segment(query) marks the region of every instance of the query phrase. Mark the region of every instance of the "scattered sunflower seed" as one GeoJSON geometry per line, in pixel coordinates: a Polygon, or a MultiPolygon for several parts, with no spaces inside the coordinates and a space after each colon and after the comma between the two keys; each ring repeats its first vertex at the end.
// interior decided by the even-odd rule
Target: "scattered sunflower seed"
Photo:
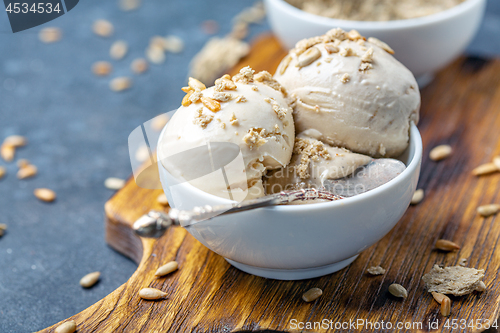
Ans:
{"type": "Polygon", "coordinates": [[[441,303],[440,311],[442,315],[446,317],[450,316],[451,312],[451,299],[446,296],[444,297],[441,303]]]}
{"type": "Polygon", "coordinates": [[[475,290],[479,292],[484,292],[486,290],[486,286],[484,282],[482,281],[480,281],[480,282],[477,286],[475,290]]]}
{"type": "Polygon", "coordinates": [[[106,20],[101,19],[95,21],[92,28],[94,33],[99,36],[104,37],[109,37],[113,34],[114,30],[113,26],[110,22],[106,20]]]}
{"type": "Polygon", "coordinates": [[[5,138],[3,143],[7,145],[11,146],[15,148],[21,147],[26,145],[27,144],[27,140],[24,136],[16,135],[12,135],[5,138]]]}
{"type": "Polygon", "coordinates": [[[119,8],[124,11],[130,11],[135,10],[140,7],[141,3],[141,0],[119,0],[119,8]]]}
{"type": "Polygon", "coordinates": [[[460,246],[453,242],[448,240],[442,239],[440,239],[436,241],[435,246],[436,249],[444,251],[451,251],[460,249],[460,246]]]}
{"type": "Polygon", "coordinates": [[[497,166],[493,163],[487,163],[479,166],[472,170],[472,174],[476,176],[480,176],[489,174],[500,171],[497,166]]]}
{"type": "Polygon", "coordinates": [[[77,326],[75,321],[74,320],[70,320],[60,325],[56,328],[54,332],[57,333],[72,333],[76,331],[77,326]]]}
{"type": "Polygon", "coordinates": [[[490,204],[486,205],[480,206],[477,208],[477,211],[481,216],[486,217],[497,214],[499,211],[500,213],[500,204],[490,204]]]}
{"type": "Polygon", "coordinates": [[[148,70],[148,65],[147,61],[143,58],[137,58],[139,59],[135,59],[131,64],[131,69],[134,73],[139,74],[143,73],[148,70]]]}
{"type": "Polygon", "coordinates": [[[146,57],[151,63],[158,64],[162,64],[165,60],[165,56],[164,49],[158,46],[151,46],[147,48],[146,53],[146,57]]]}
{"type": "Polygon", "coordinates": [[[14,159],[15,155],[15,147],[4,143],[4,144],[1,145],[0,150],[0,154],[2,157],[6,162],[10,162],[14,159]]]}
{"type": "Polygon", "coordinates": [[[367,269],[367,272],[372,275],[381,275],[385,274],[386,270],[380,266],[372,266],[367,269]]]}
{"type": "Polygon", "coordinates": [[[6,171],[5,167],[1,166],[0,167],[0,179],[4,177],[6,173],[6,171]]]}
{"type": "Polygon", "coordinates": [[[56,198],[56,193],[52,190],[45,188],[38,188],[34,190],[34,194],[39,200],[47,202],[51,202],[55,200],[56,198]]]}
{"type": "Polygon", "coordinates": [[[307,291],[302,295],[302,299],[306,302],[311,302],[315,300],[321,296],[323,292],[322,291],[320,288],[313,288],[307,291]]]}
{"type": "Polygon", "coordinates": [[[184,48],[184,43],[182,39],[180,37],[172,35],[168,35],[170,36],[165,37],[165,44],[164,49],[169,52],[176,53],[181,53],[184,48]]]}
{"type": "Polygon", "coordinates": [[[92,66],[92,71],[95,75],[100,76],[105,76],[110,74],[112,70],[112,66],[109,62],[105,61],[97,61],[99,62],[95,62],[92,66]]]}
{"type": "Polygon", "coordinates": [[[18,179],[24,179],[34,177],[37,173],[37,167],[31,164],[30,164],[18,170],[17,175],[18,179]]]}
{"type": "Polygon", "coordinates": [[[154,118],[151,123],[151,128],[156,131],[161,131],[167,123],[169,119],[169,117],[165,114],[161,114],[154,118]]]}
{"type": "Polygon", "coordinates": [[[447,298],[447,296],[443,294],[436,292],[431,292],[432,295],[435,300],[440,304],[441,304],[444,298],[447,298]]]}
{"type": "Polygon", "coordinates": [[[144,299],[149,300],[155,300],[163,298],[167,296],[167,293],[155,288],[144,288],[139,291],[139,296],[144,299]]]}
{"type": "Polygon", "coordinates": [[[81,286],[85,288],[89,288],[95,285],[98,281],[100,277],[101,272],[96,271],[88,274],[82,277],[79,283],[80,283],[81,286]]]}
{"type": "Polygon", "coordinates": [[[126,181],[122,179],[114,177],[109,177],[111,178],[107,178],[104,183],[105,187],[112,190],[118,190],[124,187],[126,181]]]}
{"type": "Polygon", "coordinates": [[[56,42],[60,40],[62,36],[62,32],[60,28],[52,27],[48,27],[41,29],[39,33],[39,39],[44,43],[52,43],[56,42]]]}
{"type": "Polygon", "coordinates": [[[439,161],[446,158],[450,156],[452,152],[452,150],[451,146],[447,145],[439,145],[432,149],[429,154],[430,159],[434,161],[439,161]]]}
{"type": "Polygon", "coordinates": [[[391,284],[388,288],[388,290],[393,296],[403,298],[407,298],[408,294],[407,291],[402,285],[394,283],[395,284],[391,284]]]}
{"type": "Polygon", "coordinates": [[[178,264],[176,261],[172,261],[158,268],[156,272],[155,271],[155,276],[161,277],[173,272],[178,269],[178,264]]]}
{"type": "Polygon", "coordinates": [[[19,159],[17,162],[18,169],[19,168],[23,168],[29,165],[30,164],[29,160],[25,159],[19,159]]]}
{"type": "Polygon", "coordinates": [[[313,46],[299,56],[297,66],[300,67],[304,67],[309,65],[319,58],[321,57],[321,53],[318,48],[313,46]]]}
{"type": "Polygon", "coordinates": [[[412,205],[416,205],[418,204],[423,200],[424,196],[424,190],[422,189],[417,189],[414,193],[412,199],[411,198],[411,203],[412,205]]]}
{"type": "Polygon", "coordinates": [[[111,46],[110,51],[110,57],[115,60],[120,60],[124,58],[128,51],[128,45],[125,41],[121,40],[119,40],[114,42],[111,46]]]}
{"type": "Polygon", "coordinates": [[[164,206],[167,206],[168,204],[168,200],[165,194],[164,193],[160,194],[157,198],[157,202],[164,206]]]}
{"type": "Polygon", "coordinates": [[[123,91],[128,89],[132,86],[132,82],[130,78],[126,77],[119,77],[112,79],[110,82],[110,89],[113,91],[118,92],[123,91]]]}

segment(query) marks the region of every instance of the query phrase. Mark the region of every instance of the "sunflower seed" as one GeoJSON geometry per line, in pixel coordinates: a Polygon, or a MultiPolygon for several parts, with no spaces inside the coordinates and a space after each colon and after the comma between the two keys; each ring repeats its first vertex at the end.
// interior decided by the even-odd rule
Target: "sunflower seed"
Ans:
{"type": "Polygon", "coordinates": [[[139,59],[135,59],[131,64],[131,69],[134,73],[139,74],[143,73],[148,70],[148,65],[147,61],[143,58],[137,58],[139,59]]]}
{"type": "Polygon", "coordinates": [[[88,274],[82,277],[79,283],[80,283],[81,286],[85,288],[89,288],[95,285],[98,281],[100,277],[101,272],[96,271],[88,274]]]}
{"type": "Polygon", "coordinates": [[[434,161],[438,161],[446,158],[451,155],[452,151],[452,150],[451,146],[447,145],[439,145],[432,149],[429,154],[430,159],[434,161]]]}
{"type": "Polygon", "coordinates": [[[451,299],[446,296],[444,297],[441,303],[440,311],[442,315],[446,317],[450,316],[451,312],[451,299]]]}
{"type": "Polygon", "coordinates": [[[441,293],[435,292],[431,292],[432,295],[435,300],[440,304],[441,304],[444,298],[447,298],[447,296],[441,293]]]}
{"type": "Polygon", "coordinates": [[[183,98],[181,104],[186,107],[190,105],[191,104],[193,103],[191,102],[190,98],[193,93],[193,90],[189,91],[183,98]]]}
{"type": "Polygon", "coordinates": [[[52,190],[45,188],[38,188],[34,190],[34,194],[39,200],[47,202],[51,202],[55,200],[56,198],[56,193],[52,190]]]}
{"type": "Polygon", "coordinates": [[[424,196],[424,190],[422,189],[417,189],[414,193],[412,199],[411,198],[411,203],[412,205],[416,205],[418,204],[423,200],[424,196]]]}
{"type": "Polygon", "coordinates": [[[162,64],[165,60],[165,56],[164,49],[157,46],[150,46],[146,51],[146,56],[148,60],[152,63],[157,64],[162,64]]]}
{"type": "Polygon", "coordinates": [[[455,243],[448,240],[442,239],[438,239],[435,244],[435,248],[444,251],[451,251],[460,249],[460,246],[455,243]]]}
{"type": "Polygon", "coordinates": [[[27,140],[24,136],[16,135],[12,135],[5,138],[3,143],[7,145],[9,145],[15,148],[21,147],[26,145],[27,144],[27,140]]]}
{"type": "Polygon", "coordinates": [[[157,202],[164,206],[167,206],[168,204],[168,200],[165,194],[164,193],[160,194],[157,198],[157,202]]]}
{"type": "Polygon", "coordinates": [[[386,270],[380,266],[372,266],[367,269],[367,272],[372,275],[381,275],[385,274],[386,270]]]}
{"type": "Polygon", "coordinates": [[[106,179],[104,183],[105,187],[112,190],[118,190],[124,187],[126,181],[122,179],[114,177],[110,177],[106,179]]]}
{"type": "Polygon", "coordinates": [[[17,162],[18,169],[19,167],[20,169],[25,167],[29,165],[30,164],[29,160],[25,159],[19,159],[17,162]]]}
{"type": "Polygon", "coordinates": [[[57,333],[72,333],[76,331],[77,326],[75,321],[73,320],[69,321],[68,321],[60,325],[56,328],[54,332],[57,333]]]}
{"type": "Polygon", "coordinates": [[[315,300],[321,296],[323,292],[322,291],[320,288],[313,288],[309,290],[302,295],[302,299],[306,302],[311,302],[315,300]]]}
{"type": "Polygon", "coordinates": [[[39,35],[39,39],[44,43],[52,43],[56,42],[60,40],[62,36],[62,32],[61,29],[54,27],[48,27],[40,30],[39,35]]]}
{"type": "Polygon", "coordinates": [[[475,290],[479,292],[484,292],[486,290],[486,286],[484,282],[482,281],[481,280],[475,290]]]}
{"type": "Polygon", "coordinates": [[[495,158],[494,156],[493,163],[497,168],[500,172],[500,156],[496,156],[495,158]]]}
{"type": "Polygon", "coordinates": [[[128,89],[132,86],[132,82],[130,78],[126,77],[118,77],[111,80],[110,85],[110,89],[113,91],[118,92],[123,91],[128,89]]]}
{"type": "Polygon", "coordinates": [[[477,211],[481,216],[486,217],[497,214],[499,211],[500,213],[500,205],[498,204],[489,204],[487,205],[479,206],[477,209],[477,211]]]}
{"type": "Polygon", "coordinates": [[[317,47],[312,47],[298,57],[298,61],[297,66],[301,68],[309,65],[319,58],[321,57],[321,53],[317,47]]]}
{"type": "Polygon", "coordinates": [[[17,175],[18,179],[24,179],[28,178],[33,177],[37,174],[37,167],[33,165],[30,164],[18,170],[17,175]]]}
{"type": "Polygon", "coordinates": [[[128,51],[128,45],[125,41],[121,40],[119,40],[114,42],[111,46],[110,51],[110,57],[115,60],[119,60],[124,58],[128,51]]]}
{"type": "Polygon", "coordinates": [[[178,264],[176,261],[172,261],[158,268],[155,274],[155,276],[161,277],[159,276],[164,276],[178,269],[178,264]]]}
{"type": "Polygon", "coordinates": [[[396,297],[405,298],[407,298],[408,294],[406,289],[402,286],[399,284],[394,283],[389,286],[388,289],[389,292],[396,297]]]}
{"type": "Polygon", "coordinates": [[[184,48],[184,42],[180,37],[172,35],[168,35],[170,36],[165,37],[165,43],[164,50],[173,53],[181,53],[184,48]]]}
{"type": "Polygon", "coordinates": [[[101,19],[96,21],[95,21],[92,28],[93,28],[93,32],[97,35],[103,37],[109,37],[113,34],[114,30],[113,26],[110,22],[106,20],[101,19]]]}
{"type": "Polygon", "coordinates": [[[4,144],[1,145],[0,150],[0,154],[2,157],[6,162],[10,162],[14,159],[15,155],[15,147],[4,143],[4,144]]]}
{"type": "Polygon", "coordinates": [[[479,166],[472,170],[472,174],[476,176],[479,176],[489,174],[500,171],[494,163],[487,163],[479,166]]]}
{"type": "Polygon", "coordinates": [[[281,62],[279,72],[280,70],[280,75],[283,75],[288,67],[290,62],[291,62],[292,58],[290,55],[287,55],[281,62]]]}
{"type": "Polygon", "coordinates": [[[4,177],[6,173],[6,171],[5,167],[1,166],[0,167],[0,179],[4,177]]]}
{"type": "Polygon", "coordinates": [[[95,75],[100,76],[104,76],[109,75],[112,70],[112,66],[109,62],[105,61],[97,61],[99,62],[95,62],[92,66],[92,71],[95,75]]]}
{"type": "Polygon", "coordinates": [[[211,98],[207,97],[201,97],[201,102],[202,100],[203,105],[213,112],[218,112],[221,108],[221,107],[220,103],[211,98]]]}
{"type": "Polygon", "coordinates": [[[190,77],[189,76],[188,82],[188,86],[191,88],[196,91],[197,90],[202,91],[206,89],[206,88],[205,84],[204,84],[198,80],[194,78],[190,77]]]}
{"type": "Polygon", "coordinates": [[[151,300],[155,300],[163,298],[168,295],[167,294],[167,293],[155,288],[144,288],[139,291],[139,296],[144,299],[151,300]]]}

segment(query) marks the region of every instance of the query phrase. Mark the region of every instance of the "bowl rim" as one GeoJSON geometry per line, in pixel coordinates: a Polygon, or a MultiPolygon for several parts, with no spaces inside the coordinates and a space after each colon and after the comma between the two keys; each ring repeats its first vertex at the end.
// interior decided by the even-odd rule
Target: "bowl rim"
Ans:
{"type": "Polygon", "coordinates": [[[338,19],[326,17],[306,12],[290,4],[284,0],[267,0],[264,2],[273,2],[284,11],[288,11],[292,15],[311,22],[315,24],[322,24],[334,26],[344,26],[356,29],[390,30],[401,28],[408,28],[431,24],[449,19],[464,13],[486,1],[487,0],[467,0],[448,9],[433,14],[415,18],[395,20],[385,21],[362,21],[338,19]]]}

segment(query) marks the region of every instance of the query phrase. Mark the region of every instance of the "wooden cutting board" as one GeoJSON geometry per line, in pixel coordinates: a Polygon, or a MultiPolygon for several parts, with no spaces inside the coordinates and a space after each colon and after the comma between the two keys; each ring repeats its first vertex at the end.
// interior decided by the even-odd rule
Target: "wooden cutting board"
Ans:
{"type": "MultiPolygon", "coordinates": [[[[438,74],[435,80],[423,90],[420,129],[425,147],[419,187],[425,189],[426,195],[422,204],[410,207],[400,222],[380,241],[362,253],[354,263],[339,272],[319,278],[300,281],[275,281],[246,274],[229,265],[224,259],[206,248],[180,227],[169,230],[160,240],[142,239],[134,235],[130,227],[137,218],[151,209],[163,209],[155,200],[162,191],[139,188],[132,179],[106,203],[106,240],[110,246],[137,262],[139,267],[129,281],[102,300],[73,317],[78,326],[78,332],[225,332],[267,329],[293,332],[299,322],[347,323],[358,320],[368,321],[375,325],[390,321],[394,326],[398,322],[422,323],[422,328],[414,327],[407,331],[450,331],[439,312],[439,306],[424,288],[421,278],[435,264],[456,265],[461,258],[467,258],[469,267],[485,269],[486,292],[452,298],[452,314],[449,320],[465,320],[467,325],[479,319],[494,321],[500,314],[500,281],[498,277],[500,266],[500,217],[481,218],[476,212],[477,206],[500,201],[500,173],[479,178],[471,175],[472,169],[500,154],[500,60],[487,60],[475,58],[460,58],[438,74]],[[429,150],[439,144],[450,144],[454,150],[451,157],[440,162],[433,162],[428,157],[429,150]],[[169,293],[168,299],[160,301],[141,300],[137,293],[143,287],[155,287],[169,293]],[[433,250],[434,241],[441,238],[452,240],[462,246],[460,251],[448,253],[433,250]],[[180,269],[166,278],[155,278],[154,273],[159,266],[171,260],[179,261],[180,269]],[[386,290],[391,283],[399,283],[407,288],[409,295],[405,300],[393,298],[386,290]],[[311,304],[303,302],[300,295],[313,286],[323,289],[323,296],[311,304]],[[366,268],[379,264],[387,270],[385,275],[372,277],[366,274],[366,268]],[[439,322],[439,329],[429,326],[439,322]]],[[[267,34],[255,42],[250,55],[237,66],[251,65],[254,69],[273,72],[285,53],[273,37],[267,34]]],[[[326,329],[316,327],[305,331],[321,332],[326,329]]],[[[52,332],[59,323],[42,331],[52,332]]],[[[369,330],[354,329],[350,326],[343,331],[369,330]]],[[[469,326],[464,331],[477,331],[469,326]]]]}

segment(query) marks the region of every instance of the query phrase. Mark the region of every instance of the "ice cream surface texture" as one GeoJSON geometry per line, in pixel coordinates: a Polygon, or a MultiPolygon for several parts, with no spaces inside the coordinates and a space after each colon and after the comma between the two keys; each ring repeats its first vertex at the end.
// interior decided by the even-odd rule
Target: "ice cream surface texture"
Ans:
{"type": "MultiPolygon", "coordinates": [[[[250,67],[245,67],[232,79],[228,74],[215,81],[215,86],[207,89],[201,82],[191,79],[188,87],[182,89],[187,92],[182,105],[175,113],[169,122],[158,147],[158,155],[166,170],[178,178],[202,166],[199,162],[197,166],[196,160],[200,160],[199,151],[192,148],[210,145],[217,142],[232,143],[239,148],[242,158],[238,163],[238,158],[224,167],[226,176],[210,175],[189,181],[195,186],[209,193],[227,198],[227,192],[230,186],[232,193],[249,191],[247,198],[264,196],[262,177],[268,170],[284,167],[290,162],[295,138],[295,131],[292,110],[285,98],[286,93],[268,72],[255,73],[250,67]],[[193,156],[186,155],[183,163],[173,164],[169,162],[169,156],[193,150],[193,156]],[[229,186],[225,183],[224,177],[228,178],[229,186]]],[[[224,158],[225,151],[219,152],[213,151],[209,154],[220,154],[224,158]]]]}
{"type": "Polygon", "coordinates": [[[409,139],[409,129],[411,121],[417,123],[419,118],[420,95],[417,83],[412,73],[391,55],[392,51],[388,45],[375,38],[364,39],[357,31],[346,32],[339,28],[328,31],[325,35],[300,41],[282,61],[274,77],[296,100],[294,107],[294,117],[297,134],[312,129],[320,132],[323,141],[333,146],[343,147],[358,153],[367,154],[374,157],[397,157],[406,149],[409,139]]]}

